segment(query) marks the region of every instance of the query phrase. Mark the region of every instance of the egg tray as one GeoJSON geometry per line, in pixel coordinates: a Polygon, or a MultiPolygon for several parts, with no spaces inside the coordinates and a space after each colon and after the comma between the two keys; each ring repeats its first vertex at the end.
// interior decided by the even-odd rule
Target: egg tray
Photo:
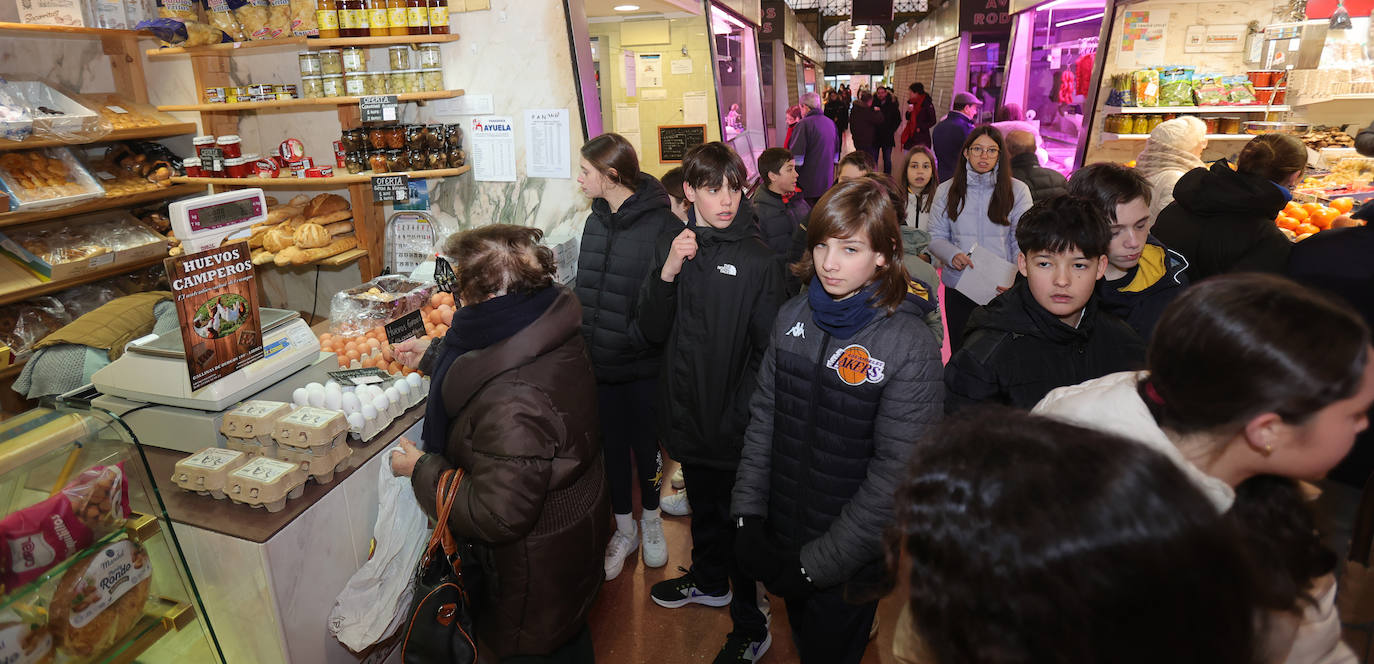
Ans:
{"type": "Polygon", "coordinates": [[[336,444],[342,441],[347,432],[348,424],[346,417],[341,411],[311,406],[302,406],[277,421],[273,429],[273,436],[279,446],[306,447],[316,447],[336,444]]]}
{"type": "Polygon", "coordinates": [[[221,500],[226,497],[225,489],[229,475],[250,461],[252,456],[241,451],[216,448],[207,448],[176,463],[172,481],[184,490],[221,500]]]}
{"type": "Polygon", "coordinates": [[[345,442],[339,442],[327,447],[299,448],[284,445],[280,448],[281,460],[298,464],[300,469],[320,484],[327,484],[333,481],[335,474],[348,469],[352,465],[354,456],[352,448],[345,442]]]}
{"type": "Polygon", "coordinates": [[[234,502],[262,508],[274,513],[282,510],[289,499],[299,498],[303,493],[308,476],[296,463],[263,458],[255,458],[229,475],[226,485],[226,495],[234,502]]]}
{"type": "Polygon", "coordinates": [[[269,435],[266,443],[261,442],[259,438],[240,438],[226,435],[226,448],[243,452],[252,457],[278,458],[278,445],[269,435]]]}

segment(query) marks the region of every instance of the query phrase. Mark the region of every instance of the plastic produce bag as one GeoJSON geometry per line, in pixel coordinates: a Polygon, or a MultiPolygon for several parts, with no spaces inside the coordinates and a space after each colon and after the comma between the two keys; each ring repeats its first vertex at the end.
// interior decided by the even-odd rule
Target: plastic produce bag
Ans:
{"type": "Polygon", "coordinates": [[[1194,77],[1194,95],[1198,106],[1212,106],[1225,104],[1227,100],[1227,90],[1222,74],[1205,74],[1194,77]]]}
{"type": "Polygon", "coordinates": [[[20,303],[0,308],[0,344],[8,345],[18,358],[27,357],[31,347],[43,338],[70,322],[71,318],[60,301],[53,297],[44,296],[30,299],[20,303]]]}
{"type": "Polygon", "coordinates": [[[1160,76],[1157,70],[1149,69],[1134,71],[1133,76],[1133,89],[1137,107],[1159,107],[1160,76]]]}
{"type": "Polygon", "coordinates": [[[110,125],[101,122],[100,114],[44,82],[32,80],[17,81],[11,80],[0,84],[7,96],[24,107],[32,121],[32,135],[69,143],[82,143],[94,141],[110,133],[110,125]]]}
{"type": "Polygon", "coordinates": [[[1227,88],[1228,103],[1239,105],[1255,104],[1257,100],[1252,83],[1246,75],[1232,75],[1224,78],[1227,88]]]}
{"type": "Polygon", "coordinates": [[[7,90],[4,79],[0,77],[0,138],[13,141],[21,141],[29,137],[32,132],[32,117],[29,113],[27,107],[17,95],[7,90]]]}
{"type": "Polygon", "coordinates": [[[420,309],[428,302],[437,287],[433,283],[413,280],[397,275],[384,275],[356,287],[335,293],[331,300],[330,312],[331,332],[340,336],[354,336],[397,319],[401,316],[420,309]]]}
{"type": "Polygon", "coordinates": [[[393,476],[390,463],[392,449],[384,452],[388,462],[380,464],[378,481],[380,506],[373,532],[375,550],[370,558],[351,578],[336,599],[328,621],[329,629],[341,643],[356,653],[389,637],[404,621],[412,599],[414,572],[429,537],[428,520],[418,505],[409,478],[393,476]]]}
{"type": "Polygon", "coordinates": [[[1170,67],[1161,70],[1159,76],[1160,82],[1159,106],[1193,106],[1192,81],[1193,67],[1170,67]]]}
{"type": "Polygon", "coordinates": [[[67,312],[74,320],[123,295],[123,293],[111,284],[88,284],[78,286],[62,291],[60,295],[66,303],[65,308],[67,312]]]}
{"type": "Polygon", "coordinates": [[[0,154],[0,185],[10,194],[10,209],[18,211],[63,206],[103,196],[105,191],[67,148],[47,148],[39,150],[18,151],[0,154]]]}
{"type": "Polygon", "coordinates": [[[247,41],[247,37],[237,19],[235,14],[235,10],[245,4],[245,0],[206,0],[206,14],[208,23],[213,27],[220,30],[229,36],[232,41],[240,42],[247,41]]]}

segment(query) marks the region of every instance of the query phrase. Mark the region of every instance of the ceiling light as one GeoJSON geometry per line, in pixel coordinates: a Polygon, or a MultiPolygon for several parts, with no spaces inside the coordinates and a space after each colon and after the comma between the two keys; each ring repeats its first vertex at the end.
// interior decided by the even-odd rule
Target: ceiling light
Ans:
{"type": "Polygon", "coordinates": [[[1056,23],[1054,27],[1057,28],[1069,25],[1100,19],[1104,16],[1103,11],[1095,14],[1083,17],[1056,23]]]}
{"type": "Polygon", "coordinates": [[[640,5],[628,4],[618,5],[613,7],[613,10],[616,11],[626,12],[635,11],[640,9],[640,5]]]}
{"type": "Polygon", "coordinates": [[[971,46],[969,50],[973,50],[983,48],[987,46],[987,43],[978,43],[971,46]]]}

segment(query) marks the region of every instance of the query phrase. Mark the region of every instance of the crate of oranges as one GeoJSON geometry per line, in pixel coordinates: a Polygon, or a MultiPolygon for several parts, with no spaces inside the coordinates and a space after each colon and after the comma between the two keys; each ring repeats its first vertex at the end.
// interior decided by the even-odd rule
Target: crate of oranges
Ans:
{"type": "Polygon", "coordinates": [[[1363,224],[1347,216],[1354,207],[1354,200],[1348,197],[1333,199],[1328,205],[1314,202],[1300,203],[1295,201],[1289,202],[1277,216],[1275,222],[1278,227],[1290,240],[1299,241],[1325,230],[1363,224]]]}

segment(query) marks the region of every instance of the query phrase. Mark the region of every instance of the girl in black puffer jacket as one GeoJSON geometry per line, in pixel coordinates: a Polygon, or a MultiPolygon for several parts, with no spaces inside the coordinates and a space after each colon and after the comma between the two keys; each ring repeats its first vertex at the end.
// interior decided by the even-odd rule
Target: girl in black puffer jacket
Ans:
{"type": "Polygon", "coordinates": [[[582,304],[582,330],[596,375],[606,467],[617,528],[606,553],[605,571],[608,581],[619,574],[626,559],[643,543],[645,566],[662,567],[667,558],[660,514],[661,458],[655,433],[654,398],[662,348],[645,340],[634,314],[638,290],[652,266],[655,245],[660,236],[681,229],[664,188],[652,176],[640,172],[635,149],[621,136],[609,132],[583,145],[578,182],[583,192],[594,200],[581,240],[575,293],[582,304]],[[641,486],[642,528],[633,519],[631,476],[637,475],[641,486]]]}
{"type": "Polygon", "coordinates": [[[858,663],[863,657],[879,597],[887,584],[882,534],[893,521],[893,500],[914,443],[941,418],[942,398],[940,346],[922,320],[934,308],[926,295],[929,285],[911,281],[904,268],[898,212],[902,197],[872,174],[836,186],[820,199],[806,228],[810,250],[795,269],[810,289],[781,307],[760,371],[733,494],[732,514],[737,520],[736,555],[741,568],[787,602],[787,613],[802,663],[858,663]]]}

